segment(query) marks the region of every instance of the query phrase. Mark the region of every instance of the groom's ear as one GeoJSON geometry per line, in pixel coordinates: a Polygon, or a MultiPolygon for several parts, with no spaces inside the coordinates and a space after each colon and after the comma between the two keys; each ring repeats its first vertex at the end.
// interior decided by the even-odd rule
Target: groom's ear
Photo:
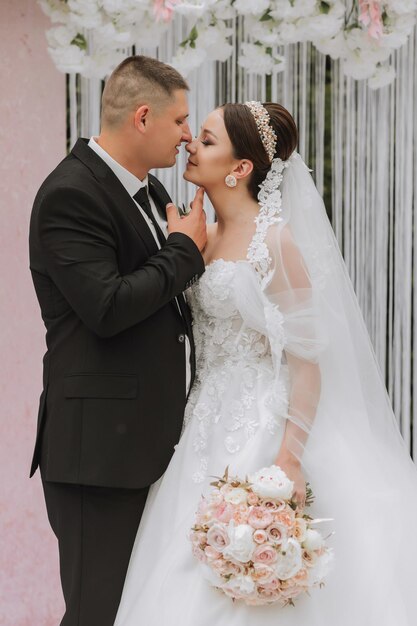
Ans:
{"type": "Polygon", "coordinates": [[[149,115],[149,105],[141,105],[136,111],[134,117],[134,123],[135,127],[139,132],[143,133],[146,129],[147,119],[149,115]]]}
{"type": "Polygon", "coordinates": [[[250,160],[244,159],[240,161],[239,161],[238,165],[235,167],[232,173],[234,174],[236,178],[241,179],[246,177],[252,173],[253,169],[253,164],[250,160]]]}

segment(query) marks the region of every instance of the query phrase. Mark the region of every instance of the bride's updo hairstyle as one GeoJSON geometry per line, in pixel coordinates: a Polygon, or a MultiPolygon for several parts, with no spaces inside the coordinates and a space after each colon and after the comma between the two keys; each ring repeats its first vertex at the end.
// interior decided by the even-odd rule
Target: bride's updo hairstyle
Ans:
{"type": "MultiPolygon", "coordinates": [[[[228,103],[222,106],[225,126],[233,147],[235,159],[249,159],[253,164],[253,171],[248,186],[250,192],[254,199],[258,197],[259,186],[265,179],[271,164],[262,142],[255,120],[250,110],[246,105],[238,103],[228,103]]],[[[298,141],[298,131],[294,120],[290,113],[282,106],[276,103],[262,103],[270,117],[270,123],[277,136],[277,143],[274,158],[288,159],[296,148],[298,141]]]]}

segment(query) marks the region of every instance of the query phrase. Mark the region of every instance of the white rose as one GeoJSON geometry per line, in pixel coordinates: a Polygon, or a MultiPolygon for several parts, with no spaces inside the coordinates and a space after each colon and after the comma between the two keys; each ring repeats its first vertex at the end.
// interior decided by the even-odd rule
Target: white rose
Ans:
{"type": "Polygon", "coordinates": [[[252,491],[261,497],[274,499],[289,500],[293,492],[294,484],[281,469],[280,467],[274,465],[267,468],[263,468],[250,476],[249,481],[252,486],[252,491]]]}
{"type": "Polygon", "coordinates": [[[243,563],[248,562],[251,558],[256,545],[253,539],[253,528],[247,524],[242,524],[236,525],[232,519],[228,527],[228,534],[230,542],[224,549],[223,554],[224,558],[231,558],[243,563]]]}
{"type": "Polygon", "coordinates": [[[225,494],[224,499],[225,501],[235,505],[244,504],[247,502],[247,493],[245,489],[239,488],[234,488],[229,492],[225,494]]]}
{"type": "Polygon", "coordinates": [[[294,576],[302,567],[302,552],[300,544],[295,540],[290,538],[282,547],[282,551],[278,555],[275,565],[275,571],[277,576],[282,580],[286,580],[294,576]]]}
{"type": "Polygon", "coordinates": [[[231,595],[235,597],[249,596],[254,592],[255,588],[255,584],[250,576],[238,575],[240,576],[233,577],[226,583],[222,585],[222,589],[231,595]]]}
{"type": "Polygon", "coordinates": [[[315,45],[318,50],[324,54],[328,54],[333,59],[337,59],[346,54],[347,47],[345,38],[343,32],[339,32],[336,36],[329,39],[324,38],[315,41],[315,45]]]}
{"type": "Polygon", "coordinates": [[[307,529],[302,543],[304,548],[308,551],[313,551],[318,550],[324,545],[324,541],[322,535],[318,531],[311,529],[307,529]]]}

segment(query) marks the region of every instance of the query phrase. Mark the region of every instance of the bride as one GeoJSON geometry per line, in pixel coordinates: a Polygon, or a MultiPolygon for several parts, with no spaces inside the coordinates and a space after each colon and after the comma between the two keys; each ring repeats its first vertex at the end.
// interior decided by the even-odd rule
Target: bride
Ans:
{"type": "Polygon", "coordinates": [[[197,139],[188,145],[189,159],[184,178],[204,188],[216,211],[217,223],[210,227],[205,254],[206,273],[187,293],[193,314],[198,363],[197,379],[188,401],[182,436],[165,475],[152,487],[133,550],[115,626],[306,626],[412,626],[417,620],[417,595],[414,588],[417,542],[414,526],[417,518],[417,474],[399,433],[355,297],[322,202],[306,166],[296,152],[297,130],[291,115],[279,104],[252,102],[223,105],[208,116],[197,139]],[[274,463],[280,466],[294,482],[294,498],[300,508],[304,505],[307,479],[316,497],[312,514],[335,519],[324,528],[336,557],[325,587],[298,598],[294,607],[250,606],[227,597],[206,582],[192,553],[188,536],[201,495],[209,492],[212,476],[222,476],[227,465],[230,474],[243,476],[274,463]]]}

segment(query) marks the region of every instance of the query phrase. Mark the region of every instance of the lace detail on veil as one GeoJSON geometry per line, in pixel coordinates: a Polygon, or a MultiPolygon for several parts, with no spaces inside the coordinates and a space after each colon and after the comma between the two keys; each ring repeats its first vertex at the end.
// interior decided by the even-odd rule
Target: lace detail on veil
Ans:
{"type": "Polygon", "coordinates": [[[268,281],[270,271],[271,259],[268,247],[265,241],[267,233],[269,227],[282,221],[281,213],[282,211],[282,203],[281,192],[279,188],[283,178],[284,169],[290,164],[290,161],[283,161],[279,158],[273,160],[269,171],[264,182],[260,186],[260,191],[258,195],[258,199],[260,207],[259,214],[255,219],[256,227],[255,233],[248,248],[247,255],[247,260],[250,262],[261,277],[261,287],[268,281]]]}

